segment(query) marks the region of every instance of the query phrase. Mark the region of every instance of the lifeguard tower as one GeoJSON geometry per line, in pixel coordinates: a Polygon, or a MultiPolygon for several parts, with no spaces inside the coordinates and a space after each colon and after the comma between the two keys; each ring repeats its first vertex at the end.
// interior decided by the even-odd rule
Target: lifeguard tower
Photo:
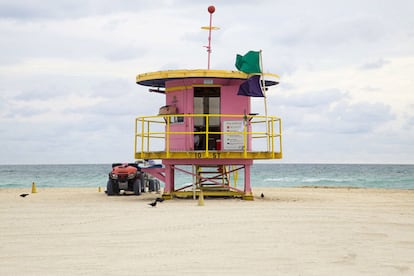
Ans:
{"type": "MultiPolygon", "coordinates": [[[[163,168],[148,168],[144,170],[164,182],[163,197],[167,199],[174,197],[197,197],[202,191],[204,196],[239,197],[252,201],[253,197],[250,182],[250,170],[254,160],[282,158],[281,118],[274,116],[255,114],[251,113],[251,100],[249,96],[238,95],[240,87],[252,76],[239,71],[210,70],[210,42],[211,34],[209,34],[209,45],[207,49],[209,56],[208,69],[186,70],[170,70],[139,74],[136,78],[137,84],[150,87],[150,91],[165,94],[166,100],[155,115],[137,117],[135,121],[135,159],[162,159],[163,168]],[[176,171],[191,175],[193,180],[191,184],[176,187],[175,178],[176,171]]],[[[279,81],[262,79],[264,92],[269,86],[276,85],[279,81]]],[[[212,29],[211,16],[214,11],[210,5],[210,33],[212,29]]]]}

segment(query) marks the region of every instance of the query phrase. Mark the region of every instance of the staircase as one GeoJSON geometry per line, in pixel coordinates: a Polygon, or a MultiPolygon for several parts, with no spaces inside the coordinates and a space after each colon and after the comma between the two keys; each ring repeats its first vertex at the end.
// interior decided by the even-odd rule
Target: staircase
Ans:
{"type": "Polygon", "coordinates": [[[223,165],[195,165],[196,175],[196,185],[197,189],[201,189],[204,191],[230,191],[230,185],[229,174],[227,171],[227,166],[223,165]]]}

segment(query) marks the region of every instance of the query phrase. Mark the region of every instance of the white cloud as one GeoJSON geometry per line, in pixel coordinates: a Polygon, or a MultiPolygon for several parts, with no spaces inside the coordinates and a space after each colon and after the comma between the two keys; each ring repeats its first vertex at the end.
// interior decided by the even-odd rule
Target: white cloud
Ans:
{"type": "Polygon", "coordinates": [[[379,69],[386,65],[390,63],[390,61],[385,60],[381,58],[381,59],[376,60],[371,62],[366,63],[360,66],[361,69],[365,69],[370,70],[375,69],[379,69]]]}

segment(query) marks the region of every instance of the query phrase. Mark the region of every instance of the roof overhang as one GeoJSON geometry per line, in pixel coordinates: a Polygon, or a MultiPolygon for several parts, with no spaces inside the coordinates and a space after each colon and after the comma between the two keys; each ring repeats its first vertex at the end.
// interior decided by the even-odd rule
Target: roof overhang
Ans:
{"type": "MultiPolygon", "coordinates": [[[[211,78],[232,79],[247,80],[251,75],[238,71],[218,70],[196,69],[193,70],[170,70],[153,72],[145,73],[137,75],[136,79],[136,83],[140,85],[151,87],[164,88],[167,81],[174,80],[193,78],[211,78]]],[[[268,79],[265,79],[265,86],[271,86],[275,85],[279,83],[279,76],[275,74],[264,73],[265,78],[272,78],[272,80],[268,79]]]]}

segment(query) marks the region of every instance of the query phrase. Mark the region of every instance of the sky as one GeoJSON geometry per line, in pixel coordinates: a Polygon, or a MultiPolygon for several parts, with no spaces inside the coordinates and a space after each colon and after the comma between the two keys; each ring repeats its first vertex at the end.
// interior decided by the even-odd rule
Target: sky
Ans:
{"type": "MultiPolygon", "coordinates": [[[[213,25],[221,28],[212,34],[211,69],[235,70],[235,56],[251,50],[263,50],[263,71],[280,75],[280,84],[267,91],[268,114],[282,117],[283,126],[283,159],[272,162],[297,163],[389,163],[414,164],[414,15],[414,2],[409,0],[289,1],[265,0],[250,1],[136,0],[0,0],[0,164],[55,164],[133,162],[134,117],[145,115],[156,115],[160,106],[165,103],[165,95],[148,92],[148,88],[135,84],[136,74],[171,69],[207,69],[207,32],[199,27],[209,25],[208,6],[215,5],[213,25]]],[[[263,113],[263,99],[252,99],[252,111],[263,113]]]]}

